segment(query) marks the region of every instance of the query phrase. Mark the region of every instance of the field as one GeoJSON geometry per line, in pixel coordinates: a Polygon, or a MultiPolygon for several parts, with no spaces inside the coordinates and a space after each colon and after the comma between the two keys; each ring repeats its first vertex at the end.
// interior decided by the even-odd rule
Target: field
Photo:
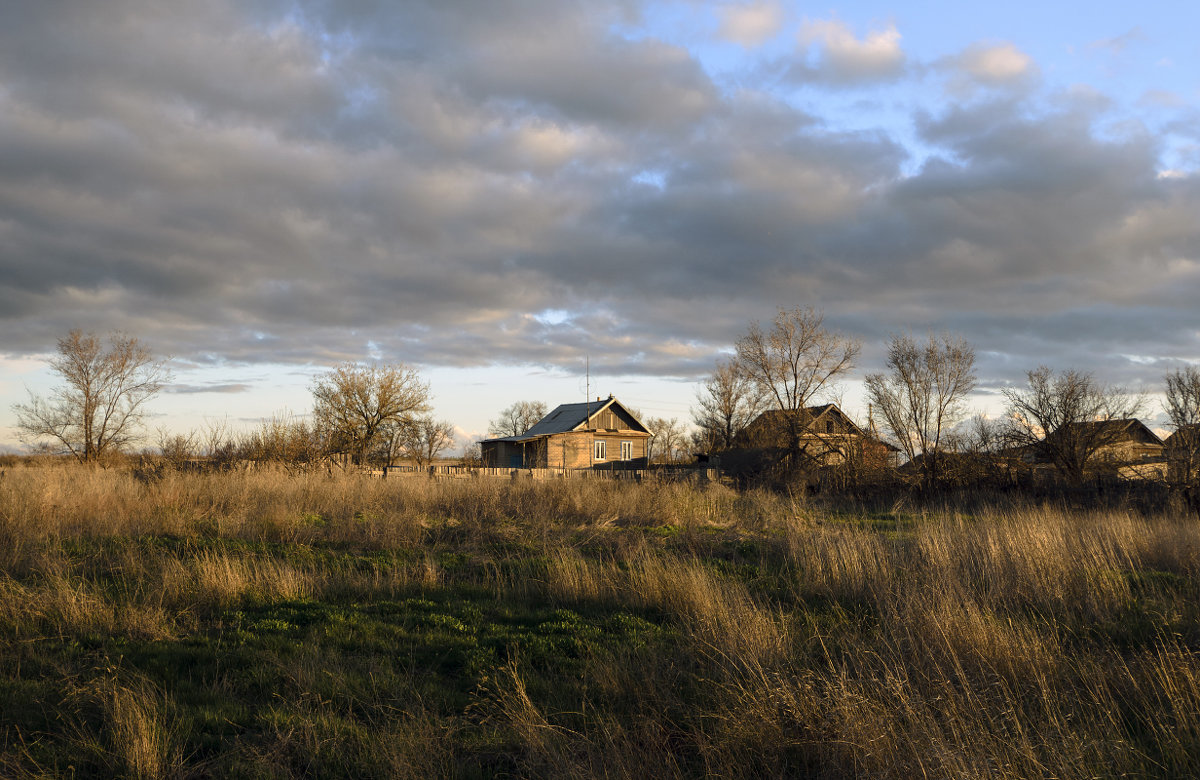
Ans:
{"type": "Polygon", "coordinates": [[[0,776],[254,777],[307,776],[442,777],[1175,777],[1200,775],[1200,526],[1193,518],[996,503],[985,509],[830,508],[774,494],[705,487],[594,482],[444,481],[256,473],[137,475],[129,470],[12,466],[0,476],[0,776]]]}

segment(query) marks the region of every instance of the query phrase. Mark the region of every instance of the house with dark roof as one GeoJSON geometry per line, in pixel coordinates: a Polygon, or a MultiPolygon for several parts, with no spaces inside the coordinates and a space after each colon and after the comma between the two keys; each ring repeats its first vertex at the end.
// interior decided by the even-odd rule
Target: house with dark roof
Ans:
{"type": "Polygon", "coordinates": [[[1183,426],[1171,433],[1164,442],[1164,449],[1169,465],[1169,475],[1172,482],[1194,483],[1200,480],[1200,425],[1192,424],[1183,426]]]}
{"type": "Polygon", "coordinates": [[[1033,465],[1034,469],[1047,468],[1054,462],[1053,454],[1056,448],[1067,447],[1082,453],[1090,452],[1086,465],[1089,472],[1110,472],[1126,478],[1139,479],[1160,479],[1166,477],[1167,465],[1163,441],[1141,421],[1135,418],[1114,419],[1069,423],[1026,450],[1025,460],[1033,465]]]}
{"type": "Polygon", "coordinates": [[[763,412],[735,437],[732,450],[762,450],[785,449],[793,432],[798,433],[800,446],[806,457],[817,465],[834,466],[845,462],[852,453],[862,454],[868,450],[872,459],[891,464],[895,459],[896,448],[865,432],[834,403],[804,408],[795,412],[776,409],[763,412]]]}
{"type": "Polygon", "coordinates": [[[611,394],[607,399],[559,405],[523,434],[483,440],[481,444],[483,464],[488,467],[517,468],[586,469],[603,467],[616,468],[643,468],[647,462],[648,443],[652,435],[643,423],[611,394]]]}

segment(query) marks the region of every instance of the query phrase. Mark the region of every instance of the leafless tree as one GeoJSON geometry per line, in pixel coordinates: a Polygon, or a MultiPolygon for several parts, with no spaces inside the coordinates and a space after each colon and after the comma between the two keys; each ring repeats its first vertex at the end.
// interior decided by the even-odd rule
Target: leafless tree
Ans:
{"type": "Polygon", "coordinates": [[[1106,386],[1096,381],[1091,373],[1068,369],[1056,375],[1049,367],[1042,366],[1027,373],[1029,387],[1003,389],[1012,423],[1011,435],[1015,442],[1030,447],[1053,465],[1060,475],[1071,483],[1079,484],[1084,481],[1089,464],[1102,449],[1114,443],[1123,431],[1122,426],[1105,423],[1136,417],[1145,400],[1118,387],[1106,386]]]}
{"type": "Polygon", "coordinates": [[[755,321],[735,345],[738,367],[756,386],[765,398],[768,407],[782,411],[782,432],[786,439],[786,458],[794,469],[812,466],[817,459],[804,446],[804,435],[811,420],[805,411],[818,398],[829,395],[835,390],[836,382],[852,369],[860,348],[859,341],[825,329],[823,312],[809,308],[780,309],[768,330],[755,321]]]}
{"type": "Polygon", "coordinates": [[[678,461],[681,449],[687,442],[685,427],[677,418],[649,418],[645,423],[652,436],[650,441],[647,461],[651,462],[656,459],[662,462],[674,463],[678,461]]]}
{"type": "Polygon", "coordinates": [[[483,465],[483,461],[481,443],[476,441],[468,445],[464,451],[461,461],[463,466],[479,466],[483,465]]]}
{"type": "Polygon", "coordinates": [[[365,366],[347,362],[316,378],[311,387],[315,403],[312,417],[333,451],[348,453],[360,464],[383,430],[390,423],[405,423],[428,410],[429,385],[421,380],[416,370],[403,364],[365,366]]]}
{"type": "Polygon", "coordinates": [[[328,447],[322,432],[307,419],[284,410],[260,420],[258,427],[245,432],[238,438],[236,449],[237,458],[247,461],[270,462],[282,464],[290,468],[301,468],[318,461],[325,455],[328,447]]]}
{"type": "Polygon", "coordinates": [[[696,392],[698,407],[693,410],[693,420],[699,430],[699,440],[706,449],[719,451],[731,447],[735,436],[766,408],[766,399],[761,388],[740,366],[736,360],[719,360],[713,373],[696,392]]]}
{"type": "Polygon", "coordinates": [[[65,382],[46,399],[30,393],[30,403],[13,406],[17,419],[16,428],[22,441],[34,444],[48,440],[57,442],[81,462],[93,462],[120,450],[138,437],[146,411],[146,405],[172,377],[164,359],[158,359],[136,338],[115,332],[109,336],[107,349],[96,335],[75,329],[57,343],[58,356],[50,361],[51,369],[65,382]]]}
{"type": "Polygon", "coordinates": [[[1165,407],[1174,431],[1167,441],[1167,449],[1170,476],[1173,484],[1184,489],[1189,505],[1200,511],[1200,369],[1190,366],[1167,373],[1165,378],[1166,384],[1165,407]]]}
{"type": "Polygon", "coordinates": [[[199,445],[199,436],[194,431],[186,433],[172,432],[161,426],[156,429],[157,448],[160,456],[166,464],[177,470],[185,467],[188,462],[196,458],[199,445]]]}
{"type": "Polygon", "coordinates": [[[430,414],[413,419],[401,427],[401,440],[404,451],[408,457],[415,461],[419,468],[427,467],[444,451],[454,444],[454,429],[450,422],[435,420],[430,414]]]}
{"type": "Polygon", "coordinates": [[[488,435],[496,438],[510,436],[517,436],[525,433],[549,413],[547,404],[541,401],[517,401],[500,412],[499,418],[489,422],[488,435]]]}
{"type": "Polygon", "coordinates": [[[932,489],[938,481],[943,451],[943,439],[963,417],[965,396],[977,385],[974,370],[975,354],[971,345],[961,338],[947,335],[935,336],[931,334],[927,343],[918,343],[911,335],[893,335],[889,343],[886,364],[889,372],[867,375],[865,382],[868,398],[882,418],[884,425],[910,460],[920,464],[923,488],[932,489]]]}
{"type": "Polygon", "coordinates": [[[236,437],[227,417],[219,420],[209,420],[198,436],[201,455],[213,463],[225,467],[231,465],[237,457],[237,444],[236,437]]]}

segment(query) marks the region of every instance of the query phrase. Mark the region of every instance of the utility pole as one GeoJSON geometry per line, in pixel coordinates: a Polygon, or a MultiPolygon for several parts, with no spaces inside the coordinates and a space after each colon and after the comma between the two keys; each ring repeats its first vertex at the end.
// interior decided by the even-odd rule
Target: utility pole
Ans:
{"type": "MultiPolygon", "coordinates": [[[[585,432],[590,430],[590,356],[585,354],[585,432]]],[[[594,441],[589,438],[587,446],[589,453],[589,468],[594,462],[594,454],[595,452],[594,441]]]]}

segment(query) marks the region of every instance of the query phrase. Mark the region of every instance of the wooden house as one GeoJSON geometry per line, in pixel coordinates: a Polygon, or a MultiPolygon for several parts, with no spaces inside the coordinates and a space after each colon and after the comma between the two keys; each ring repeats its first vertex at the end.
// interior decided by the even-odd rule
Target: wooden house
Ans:
{"type": "Polygon", "coordinates": [[[871,460],[879,460],[881,465],[894,464],[896,449],[865,432],[836,405],[831,403],[792,412],[781,410],[768,410],[757,417],[735,438],[733,450],[767,450],[787,448],[793,429],[799,432],[799,445],[809,459],[822,466],[837,466],[856,456],[869,455],[871,460]]]}
{"type": "Polygon", "coordinates": [[[523,434],[484,440],[481,444],[483,464],[488,467],[509,468],[592,469],[599,468],[641,468],[646,467],[648,444],[652,434],[642,422],[616,399],[610,395],[607,399],[559,405],[523,434]]]}
{"type": "MultiPolygon", "coordinates": [[[[1096,473],[1113,473],[1129,479],[1160,479],[1166,477],[1167,463],[1163,440],[1137,418],[1122,418],[1068,424],[1051,434],[1043,441],[1082,449],[1092,449],[1093,453],[1087,464],[1087,470],[1096,473]]],[[[1037,470],[1048,468],[1052,461],[1046,444],[1039,442],[1026,449],[1025,459],[1037,470]]]]}
{"type": "Polygon", "coordinates": [[[1184,426],[1170,434],[1164,442],[1164,450],[1169,466],[1169,477],[1172,482],[1193,483],[1200,481],[1200,425],[1193,424],[1184,426]]]}

